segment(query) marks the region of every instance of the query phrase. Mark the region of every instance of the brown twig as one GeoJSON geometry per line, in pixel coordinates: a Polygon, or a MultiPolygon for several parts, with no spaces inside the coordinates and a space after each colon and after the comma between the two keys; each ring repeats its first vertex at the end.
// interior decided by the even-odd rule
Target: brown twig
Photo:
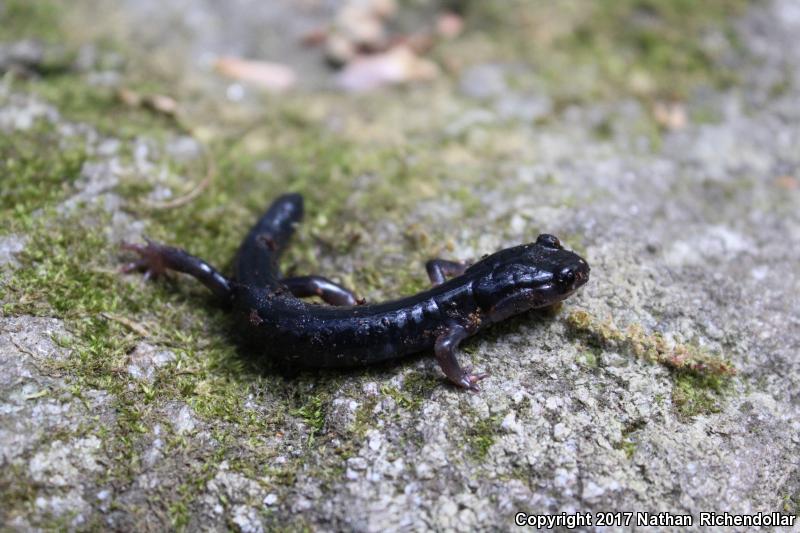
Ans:
{"type": "Polygon", "coordinates": [[[118,323],[124,326],[143,337],[150,337],[150,333],[144,326],[139,323],[125,317],[111,313],[104,312],[100,314],[107,319],[118,323]]]}
{"type": "Polygon", "coordinates": [[[184,195],[165,202],[152,202],[147,204],[147,208],[159,210],[176,208],[187,204],[191,202],[203,193],[211,184],[216,173],[216,165],[211,155],[206,147],[201,145],[205,156],[206,166],[206,174],[202,181],[195,186],[191,191],[184,195]]]}

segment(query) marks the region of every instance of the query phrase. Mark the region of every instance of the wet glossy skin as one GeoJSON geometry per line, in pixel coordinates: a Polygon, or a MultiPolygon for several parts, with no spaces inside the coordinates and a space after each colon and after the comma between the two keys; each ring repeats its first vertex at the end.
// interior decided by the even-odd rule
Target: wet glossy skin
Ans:
{"type": "Polygon", "coordinates": [[[426,266],[434,287],[408,298],[377,304],[359,305],[353,293],[331,281],[317,275],[282,279],[277,262],[303,212],[302,196],[289,194],[278,198],[248,234],[238,252],[234,278],[227,279],[205,262],[179,249],[152,243],[142,246],[126,246],[142,255],[140,260],[127,266],[126,270],[145,268],[148,275],[157,275],[169,269],[185,272],[197,278],[220,297],[230,302],[247,337],[268,354],[307,367],[352,367],[385,361],[433,348],[442,370],[452,382],[461,387],[477,390],[477,382],[486,376],[460,367],[456,358],[457,345],[465,338],[487,326],[531,309],[551,306],[569,296],[588,281],[590,267],[580,256],[563,248],[555,237],[541,234],[535,242],[502,250],[485,257],[471,266],[444,260],[432,260],[426,266]],[[331,305],[309,304],[298,297],[317,295],[331,305]]]}

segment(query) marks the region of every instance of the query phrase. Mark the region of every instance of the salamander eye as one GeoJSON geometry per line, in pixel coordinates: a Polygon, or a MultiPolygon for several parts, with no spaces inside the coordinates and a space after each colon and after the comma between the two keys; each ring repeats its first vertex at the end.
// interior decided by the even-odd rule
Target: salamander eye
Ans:
{"type": "Polygon", "coordinates": [[[558,249],[562,248],[561,244],[558,238],[552,235],[548,234],[540,234],[537,239],[536,243],[547,248],[558,249]]]}
{"type": "Polygon", "coordinates": [[[575,271],[571,268],[565,268],[558,273],[557,277],[557,281],[560,285],[565,286],[571,286],[575,282],[576,276],[575,271]]]}

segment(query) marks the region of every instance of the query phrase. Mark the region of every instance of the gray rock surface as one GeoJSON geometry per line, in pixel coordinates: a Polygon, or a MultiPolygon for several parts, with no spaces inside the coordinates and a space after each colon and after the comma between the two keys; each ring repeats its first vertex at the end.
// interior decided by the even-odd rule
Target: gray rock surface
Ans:
{"type": "MultiPolygon", "coordinates": [[[[439,383],[435,362],[426,356],[399,366],[329,378],[302,376],[294,386],[279,378],[240,383],[247,392],[241,415],[279,420],[260,435],[237,430],[236,423],[175,397],[131,405],[125,398],[193,370],[193,355],[151,339],[136,341],[118,370],[119,388],[88,387],[70,369],[69,330],[60,318],[0,315],[0,487],[5,501],[0,516],[6,528],[25,531],[45,527],[155,530],[170,527],[263,532],[279,524],[327,531],[466,530],[512,529],[515,512],[541,513],[618,511],[747,513],[781,511],[800,499],[800,188],[800,46],[800,7],[791,0],[753,6],[737,24],[739,38],[753,59],[742,63],[742,82],[729,90],[694,94],[686,104],[689,111],[712,108],[718,119],[665,132],[657,144],[638,127],[649,110],[637,100],[571,106],[545,124],[533,122],[554,112],[548,96],[510,88],[504,79],[507,64],[487,64],[467,70],[450,90],[463,92],[438,134],[478,148],[501,134],[525,149],[492,167],[496,173],[474,186],[479,215],[459,217],[467,210],[448,198],[422,197],[407,213],[409,221],[452,228],[453,256],[464,259],[531,238],[534,229],[565,236],[592,264],[592,281],[555,317],[518,318],[469,342],[463,358],[491,375],[479,394],[466,394],[439,383]],[[662,335],[668,345],[687,344],[726,355],[738,370],[718,408],[686,416],[670,401],[677,387],[675,374],[616,345],[588,346],[563,318],[577,310],[662,335]],[[302,396],[304,383],[318,378],[337,385],[319,406],[323,419],[307,411],[280,412],[291,390],[302,396]],[[141,416],[131,435],[115,433],[135,410],[141,416]],[[614,124],[607,138],[593,134],[596,124],[614,124]],[[132,455],[120,455],[122,438],[131,440],[132,455]],[[263,457],[258,472],[247,466],[250,457],[263,457]],[[775,95],[776,82],[787,87],[775,95]]],[[[161,188],[157,201],[174,197],[171,187],[182,181],[169,164],[201,157],[195,139],[175,133],[166,141],[141,137],[130,143],[63,119],[57,109],[31,94],[5,92],[0,110],[0,130],[10,136],[40,121],[87,140],[91,157],[59,211],[80,214],[92,204],[110,214],[110,242],[139,239],[146,225],[139,212],[130,212],[114,189],[126,173],[149,175],[161,188]]],[[[224,51],[296,57],[313,72],[312,59],[277,37],[256,39],[288,19],[291,35],[313,27],[332,8],[324,1],[298,13],[287,3],[232,2],[223,9],[212,2],[186,0],[168,7],[183,29],[164,37],[161,25],[135,26],[162,2],[120,2],[134,38],[197,58],[195,77],[210,76],[201,59],[224,51]]],[[[0,283],[13,276],[27,236],[0,234],[0,283]]],[[[394,221],[372,220],[372,240],[357,245],[368,249],[401,238],[394,221]]],[[[344,259],[320,259],[328,272],[355,267],[344,259]]],[[[394,268],[403,263],[401,256],[385,258],[394,268]]]]}

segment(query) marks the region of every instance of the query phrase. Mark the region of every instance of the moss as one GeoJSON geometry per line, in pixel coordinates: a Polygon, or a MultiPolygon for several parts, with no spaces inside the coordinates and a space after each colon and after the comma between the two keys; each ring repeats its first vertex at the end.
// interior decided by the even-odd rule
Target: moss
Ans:
{"type": "MultiPolygon", "coordinates": [[[[50,76],[44,82],[38,80],[16,80],[11,87],[22,92],[30,92],[56,107],[64,119],[90,125],[102,134],[111,135],[124,141],[145,134],[157,140],[165,138],[168,133],[176,131],[183,131],[184,127],[172,116],[125,104],[118,96],[115,89],[99,86],[88,85],[82,77],[70,73],[50,76]]],[[[131,90],[136,89],[139,85],[133,84],[131,90]]]]}
{"type": "Polygon", "coordinates": [[[586,366],[590,368],[598,368],[599,364],[597,355],[592,352],[587,350],[582,353],[579,360],[586,366]]]}
{"type": "Polygon", "coordinates": [[[697,415],[721,412],[725,396],[729,391],[731,385],[729,379],[716,375],[698,375],[694,373],[680,372],[676,376],[672,394],[672,401],[678,413],[685,418],[691,418],[697,415]]]}
{"type": "Polygon", "coordinates": [[[574,311],[567,317],[566,322],[572,333],[587,341],[591,345],[601,349],[620,349],[638,357],[664,366],[672,371],[674,380],[672,401],[679,414],[685,417],[716,412],[720,409],[720,403],[731,390],[731,379],[737,372],[730,362],[695,345],[668,342],[661,333],[646,334],[639,325],[631,325],[623,332],[611,321],[601,322],[585,311],[574,311]]]}
{"type": "Polygon", "coordinates": [[[364,400],[356,411],[355,420],[353,427],[353,432],[354,438],[363,438],[369,428],[371,428],[374,424],[374,411],[378,401],[377,397],[370,396],[364,399],[364,400]]]}
{"type": "Polygon", "coordinates": [[[468,417],[466,421],[470,424],[466,432],[466,438],[468,455],[475,461],[481,461],[486,458],[490,449],[494,443],[500,430],[500,418],[496,416],[485,418],[478,418],[473,421],[468,417]]]}
{"type": "Polygon", "coordinates": [[[402,391],[395,387],[387,385],[383,385],[380,390],[383,395],[390,397],[402,408],[408,410],[417,410],[421,405],[423,399],[413,397],[402,392],[402,391]]]}
{"type": "Polygon", "coordinates": [[[63,39],[63,29],[61,25],[62,15],[62,4],[53,0],[3,0],[0,4],[0,42],[34,38],[43,40],[47,42],[57,43],[63,39]]]}
{"type": "MultiPolygon", "coordinates": [[[[20,482],[28,478],[27,465],[25,466],[13,463],[7,463],[0,471],[0,495],[2,495],[4,506],[8,511],[15,510],[22,512],[31,508],[35,501],[37,493],[36,486],[31,483],[20,482]]],[[[10,513],[4,516],[6,520],[10,518],[10,513]]]]}
{"type": "Polygon", "coordinates": [[[598,138],[602,140],[609,140],[613,138],[614,134],[613,122],[608,118],[604,118],[604,119],[595,124],[592,128],[592,133],[598,138]]]}
{"type": "Polygon", "coordinates": [[[424,399],[430,396],[434,389],[441,385],[441,380],[429,372],[421,371],[417,371],[406,375],[403,380],[402,391],[413,398],[419,398],[424,399]]]}
{"type": "Polygon", "coordinates": [[[631,459],[633,456],[637,447],[637,443],[634,441],[629,439],[625,439],[620,443],[620,448],[625,454],[628,459],[631,459]]]}
{"type": "Polygon", "coordinates": [[[698,107],[694,107],[690,109],[690,121],[694,124],[717,124],[721,122],[723,117],[720,110],[707,106],[702,106],[698,107]]]}
{"type": "MultiPolygon", "coordinates": [[[[112,268],[117,258],[101,228],[107,223],[107,215],[95,212],[91,217],[97,225],[72,216],[40,219],[33,225],[28,245],[19,258],[22,265],[3,288],[6,314],[44,314],[65,319],[72,333],[71,340],[62,340],[73,353],[66,361],[48,363],[52,370],[68,377],[74,395],[79,396],[84,388],[99,388],[113,393],[116,413],[115,425],[103,439],[109,453],[118,459],[105,471],[109,479],[119,484],[135,476],[140,469],[139,450],[165,402],[186,401],[202,419],[213,421],[215,427],[232,425],[216,436],[223,456],[229,449],[225,443],[232,440],[241,443],[270,431],[281,418],[279,407],[271,418],[243,405],[259,376],[250,372],[223,337],[224,320],[218,317],[216,333],[221,340],[209,343],[202,332],[207,330],[208,309],[198,309],[184,329],[179,324],[192,314],[192,306],[166,287],[154,283],[145,291],[137,289],[138,282],[121,276],[112,268]],[[136,344],[138,335],[123,324],[103,317],[112,313],[122,316],[148,315],[152,309],[161,311],[168,321],[162,328],[159,320],[146,320],[155,339],[177,352],[178,357],[174,367],[163,370],[152,385],[133,382],[123,370],[127,354],[136,344]]],[[[189,470],[183,483],[190,487],[191,498],[183,501],[173,493],[159,495],[169,506],[175,526],[187,518],[184,511],[213,472],[189,470]]],[[[250,455],[250,464],[258,466],[269,452],[256,449],[250,455]]],[[[180,450],[186,442],[178,439],[171,442],[180,450]]],[[[215,464],[205,455],[202,464],[215,464]]]]}
{"type": "Polygon", "coordinates": [[[798,491],[793,494],[787,493],[781,497],[781,505],[779,511],[787,514],[797,516],[795,517],[800,517],[800,491],[798,491]]]}
{"type": "Polygon", "coordinates": [[[413,406],[415,402],[405,395],[396,387],[388,385],[383,385],[380,389],[381,394],[388,397],[393,399],[400,407],[405,408],[409,408],[413,406]]]}
{"type": "MultiPolygon", "coordinates": [[[[97,315],[103,312],[120,310],[123,306],[136,308],[131,290],[120,287],[119,277],[115,271],[106,269],[108,262],[109,243],[101,227],[108,220],[107,216],[97,212],[100,228],[71,214],[58,220],[58,225],[53,221],[41,218],[31,223],[27,248],[18,256],[22,267],[16,271],[4,290],[16,296],[4,306],[4,312],[12,314],[47,314],[54,313],[59,317],[71,317],[83,319],[84,324],[108,323],[97,315]]],[[[99,339],[111,331],[104,331],[91,338],[99,339]]]]}
{"type": "Polygon", "coordinates": [[[646,334],[640,325],[631,325],[623,332],[611,321],[601,322],[585,311],[577,310],[567,316],[566,322],[572,333],[585,339],[593,345],[603,348],[621,348],[637,356],[662,365],[675,371],[698,375],[710,375],[728,379],[737,372],[730,362],[695,345],[668,342],[661,333],[646,334]]]}
{"type": "Polygon", "coordinates": [[[622,438],[619,443],[615,444],[615,448],[623,451],[628,459],[632,458],[638,446],[638,440],[635,435],[637,431],[644,427],[644,421],[638,420],[625,425],[622,430],[622,438]]]}
{"type": "Polygon", "coordinates": [[[793,82],[790,74],[786,73],[781,79],[770,86],[769,91],[769,96],[773,99],[777,99],[787,95],[792,88],[793,82]]]}
{"type": "Polygon", "coordinates": [[[322,395],[315,395],[308,398],[304,405],[293,412],[296,416],[300,416],[306,423],[309,427],[311,431],[309,435],[309,445],[313,442],[314,438],[322,432],[326,420],[328,399],[322,395]]]}
{"type": "MultiPolygon", "coordinates": [[[[61,200],[72,191],[73,182],[79,177],[81,168],[87,156],[85,144],[80,140],[63,139],[49,127],[40,122],[33,129],[0,136],[0,172],[3,176],[3,186],[0,192],[0,217],[7,220],[12,218],[23,223],[29,220],[32,213],[36,210],[50,206],[61,200]]],[[[11,230],[13,226],[7,225],[4,230],[11,230]]]]}

